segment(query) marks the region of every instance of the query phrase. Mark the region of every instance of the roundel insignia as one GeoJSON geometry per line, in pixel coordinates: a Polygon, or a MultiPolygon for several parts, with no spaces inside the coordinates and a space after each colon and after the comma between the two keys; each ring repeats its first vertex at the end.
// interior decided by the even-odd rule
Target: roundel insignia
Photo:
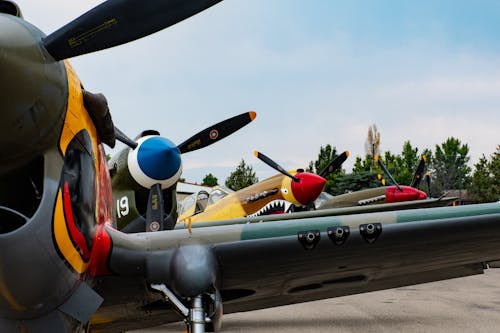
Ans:
{"type": "Polygon", "coordinates": [[[160,228],[160,226],[158,222],[154,221],[152,222],[151,222],[149,227],[150,229],[150,231],[158,231],[160,228]]]}
{"type": "Polygon", "coordinates": [[[209,138],[213,140],[217,139],[219,134],[217,130],[216,129],[212,129],[214,130],[211,130],[209,136],[211,137],[209,138]]]}

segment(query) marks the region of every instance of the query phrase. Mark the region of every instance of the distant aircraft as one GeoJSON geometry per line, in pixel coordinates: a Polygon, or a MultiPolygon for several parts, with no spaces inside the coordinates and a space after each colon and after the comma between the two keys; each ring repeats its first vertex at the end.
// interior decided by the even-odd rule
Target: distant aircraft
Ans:
{"type": "MultiPolygon", "coordinates": [[[[227,224],[213,227],[128,233],[120,231],[113,217],[112,187],[103,144],[113,147],[117,138],[133,146],[135,142],[116,129],[103,95],[89,93],[66,59],[122,44],[143,37],[181,21],[215,4],[217,0],[151,0],[140,3],[134,0],[106,1],[47,36],[23,19],[18,6],[12,1],[0,0],[0,241],[0,333],[118,332],[150,327],[175,321],[185,321],[188,333],[201,333],[221,330],[223,313],[233,313],[478,274],[500,258],[500,203],[487,204],[277,221],[270,223],[227,224]]],[[[160,208],[161,188],[155,185],[147,204],[148,216],[158,216],[159,230],[163,222],[160,208]]],[[[146,174],[163,171],[139,165],[146,174]]],[[[150,138],[136,144],[139,150],[150,138]]]]}
{"type": "Polygon", "coordinates": [[[429,201],[426,193],[416,188],[420,183],[425,167],[426,158],[423,154],[409,186],[399,185],[395,180],[381,160],[376,155],[375,160],[386,174],[390,178],[394,185],[361,190],[333,196],[327,193],[323,192],[315,202],[315,209],[325,209],[362,206],[374,204],[419,201],[421,204],[410,204],[409,207],[427,207],[435,205],[446,205],[450,204],[458,198],[452,197],[442,197],[435,200],[429,201]]]}
{"type": "Polygon", "coordinates": [[[256,151],[254,155],[281,173],[235,192],[218,188],[214,189],[211,193],[196,193],[182,201],[178,222],[195,222],[233,219],[235,218],[287,213],[291,207],[306,207],[312,204],[323,190],[326,183],[325,177],[341,166],[348,156],[348,151],[344,152],[326,166],[318,175],[299,169],[292,170],[288,172],[282,167],[265,155],[256,151]]]}

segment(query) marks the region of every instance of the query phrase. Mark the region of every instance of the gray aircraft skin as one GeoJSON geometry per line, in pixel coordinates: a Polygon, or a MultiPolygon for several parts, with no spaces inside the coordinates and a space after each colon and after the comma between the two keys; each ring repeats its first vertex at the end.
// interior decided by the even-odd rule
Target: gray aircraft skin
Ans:
{"type": "MultiPolygon", "coordinates": [[[[90,93],[82,84],[66,59],[115,46],[149,35],[189,17],[219,2],[215,0],[149,0],[138,8],[134,0],[106,1],[48,36],[23,19],[18,6],[11,1],[0,0],[0,147],[0,332],[113,332],[154,326],[172,321],[185,320],[189,332],[220,331],[223,313],[252,310],[482,273],[489,263],[500,260],[500,203],[284,220],[268,223],[231,224],[200,228],[127,233],[119,230],[114,220],[111,181],[102,144],[113,147],[116,139],[127,142],[140,156],[144,141],[133,142],[115,127],[103,95],[90,93]]],[[[151,184],[146,225],[153,226],[164,216],[159,204],[163,186],[151,184]]],[[[175,183],[178,172],[171,177],[154,168],[141,169],[147,176],[158,172],[175,183]]],[[[161,146],[165,142],[156,136],[149,147],[161,146]]]]}

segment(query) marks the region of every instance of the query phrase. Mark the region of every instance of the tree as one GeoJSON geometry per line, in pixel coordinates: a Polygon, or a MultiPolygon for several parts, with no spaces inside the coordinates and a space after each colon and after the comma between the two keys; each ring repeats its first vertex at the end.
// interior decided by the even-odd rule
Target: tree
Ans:
{"type": "Polygon", "coordinates": [[[252,167],[246,165],[244,160],[242,159],[236,170],[232,172],[226,180],[225,185],[231,189],[236,191],[243,188],[247,187],[259,181],[255,174],[252,167]]]}
{"type": "Polygon", "coordinates": [[[372,158],[375,156],[380,154],[380,133],[377,128],[377,127],[374,123],[373,125],[369,127],[368,132],[367,138],[365,144],[365,152],[367,156],[371,156],[372,158]]]}
{"type": "MultiPolygon", "coordinates": [[[[320,149],[317,160],[315,161],[311,161],[306,171],[318,174],[333,160],[338,156],[337,152],[336,147],[332,147],[329,143],[325,147],[321,146],[320,149]]],[[[343,170],[340,168],[336,171],[327,176],[326,179],[327,180],[324,191],[333,194],[336,181],[336,179],[339,175],[343,174],[343,170]]]]}
{"type": "Polygon", "coordinates": [[[469,150],[468,144],[462,144],[459,139],[451,137],[440,145],[436,145],[432,163],[432,192],[439,195],[440,194],[447,190],[458,189],[464,189],[469,186],[471,169],[467,164],[471,158],[468,156],[469,150]]]}
{"type": "MultiPolygon", "coordinates": [[[[420,161],[421,155],[418,154],[418,148],[414,148],[409,141],[405,141],[403,145],[402,153],[399,155],[392,154],[390,151],[386,151],[383,156],[379,156],[380,161],[383,162],[387,169],[399,185],[409,185],[420,161]]],[[[362,188],[377,187],[382,185],[379,181],[367,181],[366,177],[371,173],[373,178],[377,180],[377,174],[380,174],[386,181],[387,186],[393,183],[389,180],[389,176],[384,173],[380,166],[375,164],[371,155],[366,155],[364,160],[357,156],[352,173],[359,175],[351,177],[348,175],[342,180],[351,179],[351,181],[360,181],[359,184],[350,185],[351,188],[357,187],[362,188]]],[[[431,155],[430,150],[426,149],[424,151],[427,161],[431,159],[426,156],[431,155]]],[[[340,181],[338,186],[342,186],[340,181]]]]}
{"type": "Polygon", "coordinates": [[[468,190],[470,198],[475,201],[481,203],[496,201],[500,199],[500,144],[495,152],[491,157],[491,162],[483,155],[475,166],[475,169],[472,177],[470,186],[468,190]]]}
{"type": "Polygon", "coordinates": [[[402,185],[410,185],[414,175],[417,167],[420,162],[422,155],[426,155],[426,159],[428,162],[431,154],[428,149],[424,150],[424,154],[419,154],[418,152],[419,150],[416,146],[415,148],[411,145],[410,141],[405,141],[402,150],[401,155],[396,156],[396,160],[395,162],[397,169],[394,176],[397,182],[402,185]]]}
{"type": "Polygon", "coordinates": [[[352,172],[355,173],[366,172],[370,172],[373,168],[373,157],[370,155],[366,155],[364,160],[359,155],[356,159],[352,172]]]}
{"type": "Polygon", "coordinates": [[[331,195],[337,195],[349,192],[370,188],[380,187],[381,185],[380,181],[375,177],[373,173],[369,171],[361,171],[355,172],[349,174],[345,174],[339,175],[334,186],[331,195]]]}
{"type": "Polygon", "coordinates": [[[210,173],[203,178],[201,186],[202,185],[209,186],[213,186],[211,187],[218,185],[218,180],[215,176],[210,173]]]}

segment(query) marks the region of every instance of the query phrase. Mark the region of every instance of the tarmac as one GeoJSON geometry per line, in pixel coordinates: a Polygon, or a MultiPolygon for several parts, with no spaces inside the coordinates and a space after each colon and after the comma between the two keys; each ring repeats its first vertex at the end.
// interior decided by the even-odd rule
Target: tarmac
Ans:
{"type": "MultiPolygon", "coordinates": [[[[289,332],[315,332],[368,333],[382,332],[387,333],[450,332],[500,332],[500,269],[487,269],[484,274],[474,276],[368,293],[255,311],[224,315],[223,320],[223,332],[245,333],[250,332],[268,333],[289,332]]],[[[185,326],[180,322],[150,329],[137,330],[132,333],[184,332],[185,326]]]]}

